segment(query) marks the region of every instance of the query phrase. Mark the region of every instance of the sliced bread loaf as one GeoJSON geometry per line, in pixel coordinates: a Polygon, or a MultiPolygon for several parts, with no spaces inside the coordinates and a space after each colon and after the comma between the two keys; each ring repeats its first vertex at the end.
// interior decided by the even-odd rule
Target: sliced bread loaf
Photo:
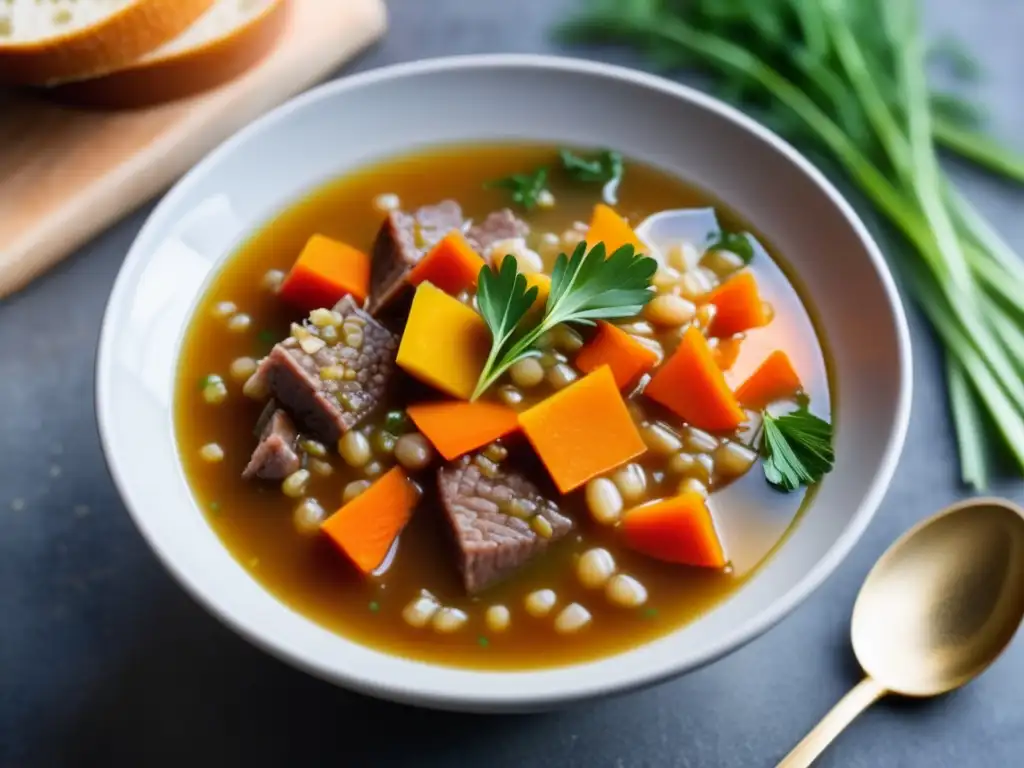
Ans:
{"type": "Polygon", "coordinates": [[[126,66],[181,34],[213,4],[213,0],[35,0],[0,0],[0,83],[11,85],[42,85],[103,74],[126,66]]]}
{"type": "Polygon", "coordinates": [[[214,5],[182,34],[128,66],[101,77],[66,84],[57,90],[58,98],[75,103],[106,107],[135,107],[158,103],[194,94],[225,82],[244,72],[267,53],[278,38],[287,20],[288,0],[215,0],[214,5]]]}

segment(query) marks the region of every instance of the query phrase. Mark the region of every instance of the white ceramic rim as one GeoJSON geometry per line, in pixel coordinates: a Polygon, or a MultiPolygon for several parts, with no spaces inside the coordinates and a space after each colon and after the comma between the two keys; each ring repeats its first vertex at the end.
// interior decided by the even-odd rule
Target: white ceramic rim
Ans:
{"type": "MultiPolygon", "coordinates": [[[[135,240],[116,279],[104,313],[96,361],[96,409],[101,446],[115,484],[137,528],[164,566],[193,598],[248,641],[300,669],[360,693],[406,703],[443,709],[485,711],[519,711],[547,708],[599,696],[625,692],[666,680],[713,662],[758,637],[787,616],[827,579],[859,540],[874,515],[895,472],[909,426],[912,391],[912,363],[909,329],[893,276],[871,234],[846,200],[823,174],[781,137],[727,104],[690,87],[657,76],[624,67],[568,57],[522,54],[484,54],[443,57],[389,66],[342,78],[312,89],[269,112],[222,143],[179,180],[156,207],[135,240]],[[498,69],[502,68],[557,70],[606,78],[673,96],[730,121],[772,147],[810,179],[845,218],[863,246],[882,285],[898,337],[900,388],[895,418],[878,472],[840,537],[795,586],[727,634],[714,647],[684,656],[664,667],[620,680],[585,676],[570,687],[551,690],[543,685],[524,685],[521,691],[492,692],[482,685],[470,693],[423,685],[418,680],[382,681],[357,669],[343,669],[300,655],[274,638],[257,633],[204,590],[201,581],[176,566],[130,503],[126,480],[112,451],[108,432],[114,403],[110,395],[109,362],[113,359],[111,309],[124,300],[129,269],[148,254],[141,246],[151,230],[159,229],[166,214],[216,160],[311,102],[393,78],[463,69],[498,69]]],[[[500,674],[541,677],[554,668],[500,674]]],[[[450,667],[453,674],[468,671],[450,667]]]]}

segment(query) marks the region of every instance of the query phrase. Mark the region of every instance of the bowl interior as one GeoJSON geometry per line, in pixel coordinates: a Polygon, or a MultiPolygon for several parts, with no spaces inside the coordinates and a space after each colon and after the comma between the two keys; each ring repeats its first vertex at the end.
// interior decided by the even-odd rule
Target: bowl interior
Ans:
{"type": "Polygon", "coordinates": [[[300,667],[364,692],[425,705],[476,710],[530,709],[632,687],[693,668],[731,650],[781,619],[833,570],[862,532],[888,484],[903,440],[909,412],[910,373],[907,328],[891,278],[867,232],[836,192],[799,156],[766,130],[707,97],[660,79],[605,65],[538,57],[492,56],[438,60],[380,70],[321,87],[273,112],[226,143],[191,171],[160,204],[133,246],[115,286],[104,323],[98,362],[97,404],[101,434],[112,473],[139,528],[164,563],[196,598],[246,637],[300,667]],[[697,183],[738,210],[787,257],[831,352],[835,386],[836,466],[803,519],[751,581],[734,596],[695,623],[637,650],[588,664],[535,672],[488,673],[439,667],[387,656],[334,635],[292,611],[263,590],[221,545],[193,501],[177,459],[171,414],[174,376],[180,342],[192,308],[219,262],[267,218],[321,183],[374,159],[432,144],[515,139],[611,147],[697,183]]]}

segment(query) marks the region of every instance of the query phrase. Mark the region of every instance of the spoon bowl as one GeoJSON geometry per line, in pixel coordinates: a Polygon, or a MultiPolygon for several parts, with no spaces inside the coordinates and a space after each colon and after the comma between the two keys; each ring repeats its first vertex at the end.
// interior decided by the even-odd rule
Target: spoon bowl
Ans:
{"type": "Polygon", "coordinates": [[[1024,509],[1002,499],[980,498],[959,503],[918,524],[894,543],[871,570],[854,605],[851,635],[856,658],[868,673],[779,764],[779,768],[804,768],[810,765],[857,715],[888,692],[917,697],[937,696],[964,685],[991,665],[1008,646],[1024,618],[1024,509]]]}
{"type": "Polygon", "coordinates": [[[999,500],[980,499],[961,503],[915,527],[894,544],[870,572],[854,607],[852,626],[853,651],[866,672],[893,692],[909,696],[933,696],[953,690],[983,672],[1010,643],[1024,616],[1024,515],[1019,508],[999,500]]]}

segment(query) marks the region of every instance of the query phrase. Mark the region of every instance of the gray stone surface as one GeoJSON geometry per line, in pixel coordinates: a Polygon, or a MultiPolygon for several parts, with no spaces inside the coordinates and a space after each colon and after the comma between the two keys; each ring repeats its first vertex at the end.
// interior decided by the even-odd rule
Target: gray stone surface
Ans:
{"type": "MultiPolygon", "coordinates": [[[[151,207],[147,206],[85,247],[64,265],[0,307],[0,625],[0,765],[5,766],[463,765],[628,768],[635,766],[771,766],[859,677],[848,646],[848,616],[861,579],[884,548],[913,522],[960,495],[936,347],[918,317],[913,318],[916,384],[911,432],[895,482],[861,543],[833,577],[788,620],[739,652],[697,673],[652,689],[550,715],[482,718],[423,712],[359,698],[292,670],[247,645],[190,601],[156,562],[126,515],[103,466],[93,417],[93,356],[104,302],[124,254],[151,207]]],[[[884,702],[858,721],[820,763],[826,766],[975,766],[1010,767],[1024,762],[1024,643],[1018,641],[996,667],[967,689],[934,702],[884,702]]],[[[392,0],[392,31],[386,41],[346,72],[451,52],[554,51],[544,32],[571,0],[392,0]]],[[[976,51],[990,75],[979,88],[997,135],[1024,150],[1024,6],[1012,0],[934,0],[924,3],[931,29],[952,32],[976,51]]],[[[964,170],[957,177],[1018,248],[1024,248],[1024,192],[964,170]]],[[[1021,484],[997,489],[1021,499],[1021,484]]],[[[614,61],[629,62],[628,56],[601,51],[614,61]]]]}

